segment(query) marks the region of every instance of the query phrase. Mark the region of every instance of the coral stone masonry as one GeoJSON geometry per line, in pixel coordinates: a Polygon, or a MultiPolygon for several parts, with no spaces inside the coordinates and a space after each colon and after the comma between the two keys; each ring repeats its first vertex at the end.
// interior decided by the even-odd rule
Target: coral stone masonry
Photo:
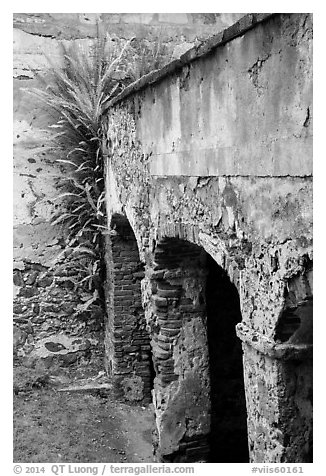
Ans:
{"type": "Polygon", "coordinates": [[[111,227],[107,257],[108,268],[107,290],[107,301],[108,317],[106,327],[106,361],[108,374],[115,378],[115,389],[118,396],[122,396],[126,400],[132,402],[142,401],[147,403],[151,401],[152,373],[151,348],[141,300],[141,280],[144,276],[144,268],[140,260],[136,240],[127,219],[121,215],[113,215],[111,223],[111,227]]]}
{"type": "MultiPolygon", "coordinates": [[[[92,267],[92,259],[86,253],[81,260],[73,253],[65,253],[65,239],[69,230],[61,225],[53,226],[50,220],[61,210],[62,215],[65,211],[60,199],[63,191],[59,182],[67,173],[67,169],[56,160],[67,159],[67,151],[59,149],[50,142],[51,132],[59,130],[48,128],[57,120],[45,105],[26,92],[33,88],[42,87],[36,78],[38,73],[45,74],[51,64],[59,68],[62,64],[61,46],[68,48],[73,46],[91,54],[99,29],[111,42],[133,38],[137,40],[135,48],[142,44],[145,53],[159,50],[164,63],[180,56],[197,42],[207,38],[238,20],[243,15],[238,13],[227,14],[95,13],[14,13],[13,18],[14,167],[14,351],[19,363],[38,360],[41,352],[47,366],[52,367],[51,361],[62,361],[63,352],[46,351],[43,344],[48,340],[53,343],[58,340],[66,347],[65,353],[71,354],[71,359],[65,358],[66,363],[79,364],[83,356],[87,365],[92,355],[101,364],[104,311],[96,300],[86,308],[86,303],[93,299],[93,290],[88,288],[87,273],[92,267]],[[88,352],[79,351],[73,341],[81,337],[88,352]],[[83,280],[84,284],[82,288],[77,283],[83,280]],[[34,352],[40,345],[40,352],[34,352]]],[[[146,367],[145,349],[137,368],[146,367]]],[[[143,346],[150,345],[144,341],[143,346]]]]}
{"type": "Polygon", "coordinates": [[[109,313],[106,338],[109,367],[118,384],[123,371],[129,380],[128,392],[132,393],[133,382],[139,381],[138,388],[151,388],[156,420],[154,447],[157,460],[167,462],[312,462],[312,129],[312,16],[308,14],[249,14],[229,28],[189,51],[161,70],[149,74],[130,86],[113,100],[106,118],[106,179],[109,234],[107,257],[113,270],[108,288],[109,313]],[[132,319],[132,305],[126,314],[122,301],[128,306],[131,288],[134,296],[133,304],[140,302],[140,288],[143,309],[132,319]],[[145,275],[139,282],[129,270],[138,263],[145,275]],[[117,227],[112,235],[112,223],[128,223],[125,239],[117,227]],[[144,357],[143,339],[149,337],[151,351],[144,357]],[[124,286],[119,275],[129,278],[132,287],[124,286]],[[132,244],[121,243],[132,235],[132,244]],[[146,328],[138,342],[140,328],[146,328]],[[148,360],[152,361],[153,370],[149,370],[148,360]]]}
{"type": "Polygon", "coordinates": [[[15,36],[14,53],[15,182],[14,285],[14,348],[16,360],[32,367],[40,357],[46,367],[88,365],[102,358],[117,398],[131,405],[153,405],[155,420],[153,451],[155,461],[169,463],[217,462],[294,463],[312,462],[313,249],[312,220],[312,15],[307,13],[267,14],[21,14],[14,15],[15,36]],[[102,301],[88,282],[93,264],[88,252],[78,257],[64,245],[68,230],[50,223],[60,210],[58,176],[65,174],[62,166],[53,164],[63,153],[48,144],[51,116],[22,89],[36,85],[35,70],[44,72],[46,65],[42,50],[57,63],[60,42],[80,42],[89,48],[98,26],[111,35],[111,40],[137,37],[153,48],[161,38],[166,47],[166,65],[139,78],[114,98],[103,115],[106,223],[103,232],[105,271],[94,276],[103,286],[102,301]]]}

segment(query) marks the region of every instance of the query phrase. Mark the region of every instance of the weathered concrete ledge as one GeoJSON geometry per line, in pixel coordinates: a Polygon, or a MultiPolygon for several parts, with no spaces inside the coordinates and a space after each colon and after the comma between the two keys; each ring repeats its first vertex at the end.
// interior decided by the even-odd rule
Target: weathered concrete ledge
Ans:
{"type": "Polygon", "coordinates": [[[240,340],[252,347],[259,352],[274,359],[285,360],[303,360],[312,359],[313,353],[313,344],[278,344],[256,331],[250,328],[242,322],[236,325],[236,333],[240,340]]]}
{"type": "Polygon", "coordinates": [[[194,177],[213,176],[266,177],[270,176],[277,177],[289,176],[294,177],[307,177],[312,176],[311,165],[305,158],[310,155],[312,147],[312,136],[303,138],[281,138],[271,143],[263,144],[253,144],[241,147],[200,148],[189,151],[185,150],[163,154],[153,154],[150,159],[150,174],[156,177],[165,176],[185,176],[194,177]],[[291,155],[292,149],[300,143],[301,155],[291,155]],[[278,161],[280,148],[289,159],[285,161],[278,161]],[[243,158],[244,149],[248,160],[243,158]]]}
{"type": "Polygon", "coordinates": [[[221,46],[237,37],[241,36],[247,31],[255,27],[255,26],[276,14],[272,13],[251,13],[243,17],[236,23],[215,35],[211,36],[207,41],[202,42],[199,46],[195,46],[182,55],[177,59],[169,63],[161,69],[153,71],[143,76],[138,80],[132,83],[108,103],[106,110],[110,107],[118,103],[133,93],[142,89],[151,84],[155,83],[172,74],[183,67],[185,65],[209,53],[215,48],[221,46]]]}
{"type": "MultiPolygon", "coordinates": [[[[145,266],[141,289],[145,321],[148,327],[155,375],[152,390],[156,423],[155,454],[160,462],[199,462],[212,458],[214,462],[243,461],[274,463],[312,462],[312,323],[313,319],[312,246],[312,15],[305,13],[269,15],[263,23],[218,48],[194,49],[186,54],[187,60],[198,59],[175,70],[181,62],[168,65],[164,71],[156,72],[132,86],[119,97],[127,99],[114,106],[107,116],[107,207],[109,219],[119,212],[129,222],[138,245],[140,260],[145,266]],[[211,454],[207,457],[207,438],[209,434],[211,454]],[[245,396],[238,398],[244,382],[245,396]]],[[[112,285],[112,319],[107,329],[118,327],[127,354],[134,346],[122,324],[125,313],[120,301],[127,306],[124,293],[118,295],[112,285]]],[[[114,370],[121,361],[121,348],[111,346],[107,337],[107,352],[114,370]]],[[[113,242],[108,269],[116,266],[113,242]]],[[[239,26],[232,33],[241,35],[239,26]]],[[[247,20],[253,26],[254,15],[247,20]]]]}
{"type": "MultiPolygon", "coordinates": [[[[108,116],[110,123],[125,113],[122,108],[137,116],[137,138],[148,161],[150,176],[154,178],[175,177],[279,177],[304,178],[312,176],[312,21],[308,14],[298,15],[269,15],[259,27],[246,30],[240,28],[241,20],[235,30],[242,35],[227,43],[217,42],[218,35],[223,40],[225,34],[217,35],[207,44],[185,54],[178,63],[171,63],[161,70],[153,73],[130,86],[118,98],[125,98],[122,102],[114,105],[108,116]],[[195,52],[197,60],[175,70],[184,58],[195,59],[195,52]]],[[[254,17],[250,16],[246,26],[252,23],[254,17]]]]}

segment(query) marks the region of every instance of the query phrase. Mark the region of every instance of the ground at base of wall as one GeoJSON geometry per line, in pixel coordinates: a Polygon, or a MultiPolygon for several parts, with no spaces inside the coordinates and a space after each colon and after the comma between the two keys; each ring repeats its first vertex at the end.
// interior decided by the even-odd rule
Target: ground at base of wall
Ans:
{"type": "Polygon", "coordinates": [[[39,463],[65,463],[69,462],[80,463],[102,463],[106,462],[119,463],[138,463],[153,462],[152,449],[152,433],[154,422],[153,411],[151,407],[133,407],[114,401],[111,395],[96,395],[87,393],[59,392],[55,389],[46,387],[23,392],[14,395],[14,462],[39,463]]]}

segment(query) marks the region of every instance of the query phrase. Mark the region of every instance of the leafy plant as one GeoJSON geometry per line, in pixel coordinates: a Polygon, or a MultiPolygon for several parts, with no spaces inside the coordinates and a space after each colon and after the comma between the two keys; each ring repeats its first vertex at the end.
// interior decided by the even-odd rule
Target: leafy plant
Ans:
{"type": "Polygon", "coordinates": [[[56,199],[63,201],[67,204],[65,213],[60,212],[53,220],[53,224],[65,223],[65,228],[69,229],[69,237],[77,239],[89,232],[93,235],[93,242],[96,243],[98,230],[103,220],[104,189],[101,117],[105,104],[122,89],[128,65],[124,60],[125,52],[130,45],[130,41],[126,42],[119,51],[115,43],[108,46],[107,37],[98,36],[90,51],[78,43],[67,46],[61,43],[63,63],[61,69],[50,62],[51,67],[45,76],[37,75],[43,88],[33,89],[33,94],[45,102],[50,109],[58,113],[58,120],[51,127],[58,132],[54,135],[56,144],[62,151],[63,157],[57,160],[63,166],[63,170],[66,175],[60,178],[60,183],[64,191],[56,199]]]}
{"type": "Polygon", "coordinates": [[[134,81],[154,70],[158,70],[171,60],[171,54],[169,54],[167,46],[163,39],[162,33],[160,33],[155,41],[150,42],[145,39],[135,39],[132,43],[127,53],[130,65],[128,72],[128,78],[133,81],[134,81]]]}
{"type": "Polygon", "coordinates": [[[63,156],[57,160],[63,167],[63,175],[59,179],[63,192],[56,198],[66,203],[65,213],[60,212],[54,217],[53,224],[65,223],[65,228],[69,230],[69,238],[75,240],[85,235],[88,239],[91,233],[93,243],[97,242],[98,233],[103,226],[104,182],[103,174],[104,170],[102,144],[103,137],[102,118],[103,111],[107,112],[107,103],[129,83],[152,70],[162,66],[166,57],[165,47],[161,39],[151,43],[133,38],[127,41],[116,38],[112,39],[102,34],[98,25],[98,35],[89,49],[84,44],[76,42],[67,46],[61,42],[62,64],[60,68],[48,58],[50,67],[46,75],[36,74],[42,87],[30,91],[45,103],[51,110],[57,113],[59,119],[51,126],[56,132],[53,137],[57,146],[61,149],[63,156]]]}
{"type": "MultiPolygon", "coordinates": [[[[75,290],[80,287],[93,294],[87,302],[87,306],[77,310],[77,314],[97,305],[98,299],[104,301],[101,286],[104,276],[104,263],[102,233],[106,229],[104,207],[105,198],[104,181],[104,166],[102,145],[104,133],[102,123],[103,113],[108,114],[108,102],[128,84],[141,76],[162,65],[164,46],[160,40],[151,44],[143,40],[123,40],[102,35],[98,25],[98,35],[89,48],[82,42],[66,45],[61,42],[61,68],[48,58],[49,68],[46,74],[37,74],[41,87],[29,91],[46,104],[48,109],[55,117],[54,123],[50,126],[53,131],[52,139],[62,155],[57,161],[61,169],[61,174],[58,178],[58,184],[61,190],[56,199],[61,202],[57,212],[52,221],[53,225],[61,225],[67,236],[63,259],[70,253],[71,270],[74,274],[74,278],[69,278],[75,290]]],[[[62,255],[56,262],[56,266],[60,266],[62,255]]],[[[63,265],[69,268],[66,261],[63,265]]]]}
{"type": "MultiPolygon", "coordinates": [[[[28,91],[45,103],[50,113],[56,117],[54,123],[50,126],[53,131],[52,139],[61,156],[57,161],[62,172],[58,178],[58,185],[61,190],[56,199],[61,202],[57,213],[52,220],[53,225],[61,224],[67,236],[65,254],[70,253],[76,278],[75,287],[83,287],[96,296],[102,297],[101,284],[104,265],[102,241],[102,231],[105,227],[104,199],[104,169],[102,145],[102,113],[108,101],[122,90],[125,85],[130,65],[126,54],[132,40],[116,42],[101,34],[98,28],[98,35],[88,48],[83,42],[66,45],[61,43],[61,68],[48,58],[49,68],[46,74],[36,74],[41,87],[28,91]]],[[[57,262],[60,266],[60,257],[57,262]]],[[[91,304],[96,300],[92,298],[91,304]]]]}

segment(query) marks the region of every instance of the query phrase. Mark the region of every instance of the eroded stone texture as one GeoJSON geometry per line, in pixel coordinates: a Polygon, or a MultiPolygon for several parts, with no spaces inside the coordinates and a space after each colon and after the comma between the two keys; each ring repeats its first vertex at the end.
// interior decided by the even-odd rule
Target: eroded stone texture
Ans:
{"type": "Polygon", "coordinates": [[[262,354],[244,343],[244,363],[248,414],[249,446],[252,462],[284,462],[289,461],[312,462],[312,430],[311,426],[312,408],[312,364],[310,359],[286,360],[274,359],[262,354]]]}
{"type": "Polygon", "coordinates": [[[203,252],[200,248],[179,240],[166,240],[159,243],[155,250],[152,277],[152,298],[150,306],[147,310],[147,317],[151,330],[151,338],[154,366],[156,374],[154,396],[158,437],[158,455],[161,460],[172,462],[205,460],[208,452],[207,439],[210,427],[210,416],[208,353],[204,299],[206,273],[203,252]]]}
{"type": "Polygon", "coordinates": [[[152,271],[148,271],[151,278],[152,297],[146,309],[146,314],[151,330],[153,357],[156,376],[154,383],[154,402],[157,426],[157,457],[163,461],[201,461],[220,462],[248,460],[246,416],[243,379],[241,346],[236,337],[234,325],[241,320],[237,290],[232,291],[229,279],[202,248],[183,240],[175,239],[161,239],[155,249],[152,271]],[[235,457],[234,447],[236,443],[237,449],[235,457]]]}
{"type": "Polygon", "coordinates": [[[203,40],[232,24],[244,15],[243,13],[212,13],[208,14],[184,13],[99,13],[92,14],[81,13],[15,13],[13,19],[15,28],[34,36],[38,36],[44,40],[50,42],[55,39],[64,40],[69,40],[77,38],[89,38],[96,37],[97,31],[97,25],[112,36],[123,38],[147,38],[149,43],[158,38],[167,44],[169,53],[176,57],[174,49],[178,46],[182,47],[184,43],[192,45],[196,39],[203,40]]]}
{"type": "Polygon", "coordinates": [[[99,276],[91,276],[92,259],[88,253],[76,255],[71,248],[67,250],[65,241],[68,229],[61,225],[53,226],[51,222],[55,215],[64,211],[60,197],[62,190],[60,180],[67,172],[56,160],[65,158],[66,152],[58,148],[51,140],[52,134],[50,126],[56,120],[43,104],[26,91],[40,86],[35,78],[35,71],[44,71],[47,63],[45,55],[51,56],[55,65],[59,57],[59,47],[57,41],[14,29],[14,82],[13,87],[14,125],[14,162],[13,166],[14,178],[14,231],[13,235],[14,255],[13,271],[14,279],[14,323],[18,333],[27,333],[27,340],[17,339],[14,343],[14,356],[17,362],[33,365],[39,357],[46,361],[49,368],[56,362],[65,365],[96,362],[103,353],[102,333],[103,311],[92,284],[99,276]],[[63,357],[55,351],[50,351],[46,357],[38,352],[39,346],[48,337],[54,342],[59,335],[70,342],[81,338],[87,348],[77,350],[75,345],[70,357],[63,357]]]}
{"type": "Polygon", "coordinates": [[[106,335],[105,339],[106,351],[106,363],[108,374],[114,377],[116,394],[131,402],[140,401],[147,402],[151,400],[152,377],[152,367],[149,336],[147,329],[142,306],[140,281],[144,276],[144,265],[140,262],[136,239],[128,221],[124,216],[116,214],[112,218],[110,236],[107,241],[107,261],[108,275],[106,292],[107,310],[106,335]]]}
{"type": "MultiPolygon", "coordinates": [[[[146,320],[151,328],[152,344],[156,374],[154,389],[158,435],[158,453],[162,459],[188,458],[183,446],[188,427],[184,419],[189,409],[184,405],[184,386],[188,382],[180,376],[188,361],[186,350],[171,362],[172,349],[180,349],[178,342],[186,336],[191,350],[194,341],[183,320],[172,344],[170,335],[163,335],[156,316],[160,314],[170,319],[177,311],[180,298],[164,297],[164,293],[176,293],[177,289],[156,275],[155,264],[160,255],[160,248],[168,238],[184,240],[204,249],[227,274],[239,292],[242,320],[237,325],[237,335],[243,343],[250,460],[260,462],[303,462],[311,459],[312,415],[311,411],[312,299],[311,281],[312,261],[312,121],[311,14],[284,14],[265,17],[254,25],[254,16],[243,20],[229,32],[225,43],[223,34],[200,56],[193,50],[188,64],[177,63],[131,88],[115,102],[114,110],[107,118],[107,181],[109,214],[123,209],[134,230],[141,258],[147,265],[142,287],[146,320]],[[159,359],[169,361],[167,367],[155,364],[159,359]],[[165,372],[170,376],[164,384],[165,372]],[[160,278],[165,286],[159,287],[160,278]],[[248,21],[252,29],[246,30],[248,21]]],[[[190,387],[202,398],[209,383],[208,367],[200,366],[196,374],[197,382],[190,387]]],[[[204,422],[200,412],[195,415],[204,436],[209,434],[210,417],[204,422]]],[[[207,356],[207,345],[200,336],[202,354],[207,356]]],[[[204,399],[207,410],[211,404],[208,391],[204,399]]],[[[178,283],[182,293],[187,287],[184,283],[178,283]]],[[[194,457],[200,459],[200,451],[194,457]]],[[[200,323],[199,315],[194,321],[200,323]]]]}
{"type": "MultiPolygon", "coordinates": [[[[235,329],[243,345],[250,460],[258,462],[311,462],[312,255],[312,17],[308,14],[257,15],[251,14],[204,44],[195,47],[171,65],[130,87],[107,119],[107,197],[109,222],[116,212],[127,218],[135,235],[132,244],[123,257],[123,235],[111,235],[107,249],[109,263],[118,263],[108,274],[106,350],[108,367],[117,378],[120,389],[130,401],[137,401],[151,390],[150,349],[144,326],[149,327],[152,355],[156,374],[153,392],[157,423],[156,454],[162,461],[203,461],[220,444],[209,440],[213,422],[210,369],[218,370],[216,359],[223,367],[225,359],[210,352],[209,316],[203,302],[209,305],[205,251],[217,263],[239,292],[242,318],[235,329]],[[145,277],[135,279],[135,262],[145,264],[145,277]],[[126,289],[122,283],[125,276],[132,278],[126,289]],[[122,271],[131,262],[132,273],[122,271]],[[136,260],[130,259],[137,248],[139,253],[136,260]],[[128,301],[136,302],[137,314],[128,301]],[[144,313],[140,305],[140,288],[144,313]]],[[[86,309],[85,319],[88,323],[90,293],[76,294],[73,281],[81,276],[69,268],[75,264],[73,256],[63,256],[62,266],[53,273],[52,262],[62,250],[61,234],[48,224],[56,206],[54,199],[57,193],[53,165],[57,152],[47,148],[46,128],[50,120],[40,106],[23,96],[22,85],[35,86],[32,69],[44,70],[43,48],[56,59],[59,41],[69,41],[76,37],[86,44],[95,31],[97,19],[104,25],[117,25],[113,33],[123,38],[138,35],[157,37],[158,28],[164,24],[164,38],[170,41],[169,53],[178,58],[181,52],[175,50],[175,37],[186,39],[190,45],[216,28],[218,21],[228,26],[233,18],[211,14],[182,14],[169,25],[172,17],[156,14],[70,14],[17,14],[15,21],[15,192],[17,196],[15,243],[16,256],[14,282],[17,287],[15,341],[18,352],[29,353],[35,346],[34,335],[57,354],[63,351],[58,342],[48,341],[49,334],[65,329],[75,308],[86,309]]],[[[231,385],[230,376],[241,369],[232,357],[232,369],[220,382],[222,396],[231,385]]],[[[232,332],[224,325],[220,333],[232,343],[232,332]]],[[[225,312],[233,327],[240,318],[225,312]]],[[[216,339],[216,345],[223,350],[223,340],[216,339]]],[[[239,377],[234,385],[238,389],[241,382],[239,377]]]]}
{"type": "MultiPolygon", "coordinates": [[[[15,356],[24,359],[35,349],[39,340],[62,333],[73,338],[83,335],[92,342],[92,351],[100,352],[101,348],[93,342],[98,341],[103,322],[103,312],[98,301],[94,300],[94,289],[89,289],[86,273],[92,266],[92,260],[85,255],[79,260],[72,254],[64,253],[66,230],[64,225],[53,227],[50,221],[60,208],[60,179],[68,172],[57,164],[56,159],[66,159],[66,151],[57,149],[51,142],[51,130],[49,126],[57,120],[48,109],[27,92],[31,89],[41,87],[37,80],[37,73],[45,73],[50,63],[59,68],[62,63],[61,46],[78,46],[91,55],[97,33],[97,28],[114,40],[136,38],[137,45],[145,48],[144,54],[160,49],[165,62],[178,57],[197,42],[222,29],[239,18],[241,14],[135,14],[37,13],[18,13],[13,15],[14,28],[13,32],[14,154],[14,280],[15,287],[14,320],[19,338],[15,339],[15,356]],[[86,279],[84,288],[77,291],[77,282],[86,279]]],[[[145,359],[140,365],[147,366],[145,359]]]]}

